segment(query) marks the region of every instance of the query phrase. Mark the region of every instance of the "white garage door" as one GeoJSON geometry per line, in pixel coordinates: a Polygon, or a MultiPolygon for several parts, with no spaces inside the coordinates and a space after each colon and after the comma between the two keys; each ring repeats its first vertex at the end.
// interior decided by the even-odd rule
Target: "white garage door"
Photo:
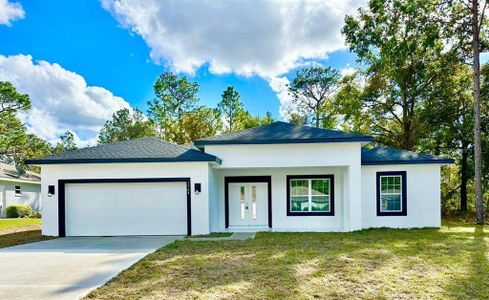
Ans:
{"type": "Polygon", "coordinates": [[[79,183],[65,184],[65,223],[67,236],[109,236],[132,235],[187,235],[187,198],[185,182],[153,182],[149,183],[79,183]]]}

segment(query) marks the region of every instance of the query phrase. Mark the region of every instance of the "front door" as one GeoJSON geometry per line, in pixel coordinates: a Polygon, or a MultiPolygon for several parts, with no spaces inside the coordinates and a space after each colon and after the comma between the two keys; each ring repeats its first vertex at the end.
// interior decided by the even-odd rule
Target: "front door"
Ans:
{"type": "Polygon", "coordinates": [[[257,183],[229,183],[229,226],[267,226],[268,218],[268,184],[259,182],[257,183]]]}

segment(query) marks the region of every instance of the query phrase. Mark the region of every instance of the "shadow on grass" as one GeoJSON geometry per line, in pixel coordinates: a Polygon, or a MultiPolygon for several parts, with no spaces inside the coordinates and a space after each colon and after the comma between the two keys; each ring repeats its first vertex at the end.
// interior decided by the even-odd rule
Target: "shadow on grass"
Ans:
{"type": "Polygon", "coordinates": [[[471,252],[468,258],[469,266],[465,272],[461,272],[452,283],[447,286],[447,291],[449,295],[455,298],[480,299],[489,299],[489,245],[489,234],[485,231],[483,226],[476,226],[472,234],[472,244],[466,249],[471,252]]]}
{"type": "Polygon", "coordinates": [[[278,298],[282,299],[305,298],[437,298],[452,297],[485,298],[489,290],[488,283],[477,285],[489,276],[487,261],[487,246],[483,240],[487,234],[483,231],[455,228],[445,229],[417,229],[411,230],[373,229],[350,233],[259,233],[254,241],[229,241],[202,243],[193,243],[189,241],[179,241],[150,255],[89,296],[96,298],[138,298],[143,297],[166,298],[238,298],[243,299],[278,298]],[[463,285],[464,280],[473,280],[479,291],[472,285],[463,285]],[[469,278],[461,278],[454,275],[465,272],[469,272],[469,278]]]}
{"type": "Polygon", "coordinates": [[[0,235],[0,248],[8,247],[13,246],[29,243],[52,239],[53,237],[44,236],[41,234],[41,230],[30,230],[26,231],[22,231],[13,233],[4,234],[0,235]]]}

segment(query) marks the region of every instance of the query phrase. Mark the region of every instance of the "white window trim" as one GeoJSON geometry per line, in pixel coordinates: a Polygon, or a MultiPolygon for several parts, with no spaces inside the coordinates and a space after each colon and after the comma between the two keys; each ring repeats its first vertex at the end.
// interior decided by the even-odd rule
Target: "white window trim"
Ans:
{"type": "Polygon", "coordinates": [[[380,202],[381,200],[380,207],[380,211],[383,212],[402,212],[403,210],[403,200],[402,202],[403,196],[403,184],[402,175],[384,175],[380,176],[380,202]],[[400,179],[400,192],[398,193],[383,193],[382,190],[382,178],[384,178],[385,177],[399,177],[400,179]],[[382,196],[385,195],[399,195],[400,197],[400,209],[398,210],[385,210],[383,209],[382,200],[382,196]]]}
{"type": "MultiPolygon", "coordinates": [[[[323,212],[327,213],[331,212],[331,182],[330,178],[295,178],[290,180],[290,185],[291,185],[293,181],[303,181],[307,180],[308,182],[308,194],[306,195],[290,195],[290,199],[287,200],[290,202],[290,212],[297,213],[321,212],[323,212]],[[327,180],[328,184],[328,190],[330,192],[326,195],[328,198],[328,210],[322,211],[312,211],[312,180],[327,180]],[[308,211],[293,211],[292,208],[292,198],[295,197],[304,197],[307,196],[308,198],[308,211]]],[[[289,186],[290,189],[292,189],[292,186],[289,186]]]]}

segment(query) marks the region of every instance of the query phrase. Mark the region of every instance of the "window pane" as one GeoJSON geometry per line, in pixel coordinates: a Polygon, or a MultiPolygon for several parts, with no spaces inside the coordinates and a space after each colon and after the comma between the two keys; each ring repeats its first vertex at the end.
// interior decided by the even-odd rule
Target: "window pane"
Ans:
{"type": "Polygon", "coordinates": [[[382,210],[385,211],[400,211],[401,209],[401,196],[399,195],[383,195],[381,196],[382,206],[382,210]]]}
{"type": "Polygon", "coordinates": [[[329,196],[314,196],[313,195],[311,204],[312,206],[312,211],[321,211],[325,212],[330,211],[330,200],[329,196]]]}
{"type": "Polygon", "coordinates": [[[311,189],[312,195],[329,195],[329,179],[316,179],[312,180],[312,191],[311,189]]]}
{"type": "Polygon", "coordinates": [[[302,211],[309,211],[309,207],[308,198],[307,196],[292,196],[291,199],[291,211],[299,212],[302,211]]]}
{"type": "Polygon", "coordinates": [[[384,193],[401,193],[401,176],[385,176],[381,177],[381,192],[384,193]]]}
{"type": "Polygon", "coordinates": [[[246,187],[242,186],[240,188],[240,212],[241,220],[244,220],[245,218],[245,188],[246,187]]]}
{"type": "Polygon", "coordinates": [[[252,186],[252,217],[255,221],[257,218],[257,212],[256,195],[256,186],[252,186]]]}
{"type": "Polygon", "coordinates": [[[296,195],[301,196],[308,195],[308,180],[304,180],[301,179],[297,180],[291,180],[291,195],[296,195]]]}

